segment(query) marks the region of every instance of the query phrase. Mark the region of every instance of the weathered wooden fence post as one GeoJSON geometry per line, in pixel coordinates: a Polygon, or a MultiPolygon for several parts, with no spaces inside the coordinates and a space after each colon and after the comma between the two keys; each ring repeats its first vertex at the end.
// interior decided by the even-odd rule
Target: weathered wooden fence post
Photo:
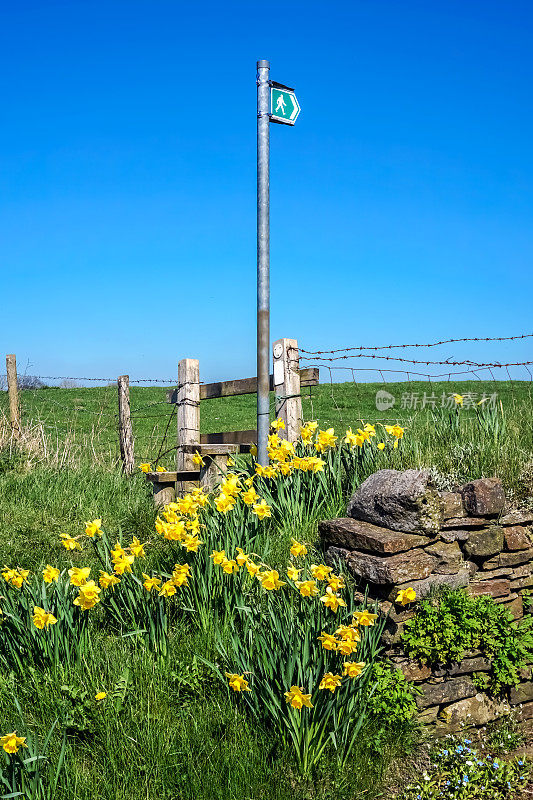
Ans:
{"type": "Polygon", "coordinates": [[[279,436],[295,443],[299,436],[302,417],[302,408],[300,392],[299,354],[297,340],[284,338],[275,342],[273,346],[273,379],[275,395],[275,404],[276,416],[282,419],[285,424],[285,431],[279,431],[279,436]]]}
{"type": "Polygon", "coordinates": [[[124,474],[133,474],[134,468],[134,442],[130,412],[129,385],[129,375],[122,375],[117,379],[118,393],[119,425],[119,433],[120,449],[124,474]]]}
{"type": "MultiPolygon", "coordinates": [[[[185,359],[180,360],[178,366],[177,421],[177,449],[176,466],[177,472],[198,470],[193,460],[194,447],[200,448],[200,390],[199,361],[195,359],[185,359]]],[[[195,483],[190,481],[178,481],[176,485],[176,491],[178,495],[182,495],[195,488],[195,483]]]]}
{"type": "Polygon", "coordinates": [[[11,434],[14,441],[20,440],[21,434],[21,428],[20,409],[18,393],[18,386],[16,362],[16,354],[10,354],[6,356],[6,367],[10,413],[11,434]]]}

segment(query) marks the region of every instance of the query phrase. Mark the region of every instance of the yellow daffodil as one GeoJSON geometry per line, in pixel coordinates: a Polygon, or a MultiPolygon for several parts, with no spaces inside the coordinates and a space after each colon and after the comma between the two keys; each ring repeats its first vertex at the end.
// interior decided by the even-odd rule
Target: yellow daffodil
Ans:
{"type": "Polygon", "coordinates": [[[98,701],[100,701],[106,698],[107,696],[107,692],[103,691],[102,692],[98,692],[95,696],[95,700],[98,701]]]}
{"type": "Polygon", "coordinates": [[[464,402],[464,398],[463,395],[455,393],[453,396],[453,398],[456,404],[457,405],[462,407],[464,402]]]}
{"type": "Polygon", "coordinates": [[[16,588],[20,590],[22,588],[24,581],[26,581],[29,575],[29,570],[19,569],[15,573],[15,575],[11,579],[11,585],[16,588]]]}
{"type": "Polygon", "coordinates": [[[228,473],[225,478],[220,487],[222,493],[228,496],[234,497],[242,491],[242,485],[241,487],[239,476],[234,474],[228,473]]]}
{"type": "Polygon", "coordinates": [[[354,640],[350,639],[344,639],[338,643],[338,652],[343,655],[346,656],[350,655],[356,651],[358,646],[358,642],[354,640]]]}
{"type": "Polygon", "coordinates": [[[162,586],[159,592],[159,596],[163,596],[164,597],[169,598],[176,594],[176,587],[173,581],[167,580],[162,586]]]}
{"type": "Polygon", "coordinates": [[[362,627],[370,626],[374,626],[376,620],[379,615],[371,613],[366,609],[360,612],[354,612],[354,622],[358,625],[362,627]]]}
{"type": "Polygon", "coordinates": [[[80,587],[84,585],[89,577],[91,571],[91,567],[81,568],[74,567],[68,570],[68,573],[70,577],[70,583],[76,587],[80,587]]]}
{"type": "Polygon", "coordinates": [[[4,750],[7,754],[13,754],[17,753],[20,747],[27,747],[26,741],[26,737],[18,737],[15,732],[0,737],[0,745],[4,750]]]}
{"type": "Polygon", "coordinates": [[[60,574],[60,570],[48,564],[43,569],[43,579],[45,583],[51,583],[58,580],[60,574]]]}
{"type": "Polygon", "coordinates": [[[312,574],[315,579],[320,581],[328,579],[329,573],[332,573],[332,568],[322,564],[318,565],[313,564],[310,569],[312,574]]]}
{"type": "Polygon", "coordinates": [[[335,692],[337,687],[341,684],[342,680],[342,676],[328,672],[323,677],[319,685],[319,689],[324,690],[329,690],[333,693],[335,692]]]}
{"type": "Polygon", "coordinates": [[[396,424],[394,425],[386,425],[384,426],[387,433],[393,435],[397,440],[403,438],[404,433],[405,429],[400,426],[396,424]]]}
{"type": "Polygon", "coordinates": [[[81,544],[74,538],[68,534],[62,533],[60,536],[63,545],[67,550],[71,551],[77,549],[81,549],[81,544]]]}
{"type": "Polygon", "coordinates": [[[286,701],[293,707],[298,710],[301,710],[304,705],[309,708],[313,708],[311,701],[311,694],[305,694],[302,688],[292,685],[289,692],[285,692],[286,701]]]}
{"type": "Polygon", "coordinates": [[[250,576],[254,577],[259,573],[261,569],[259,565],[249,560],[246,563],[246,568],[250,576]]]}
{"type": "Polygon", "coordinates": [[[97,534],[102,537],[101,524],[102,526],[102,519],[95,519],[91,522],[86,522],[85,533],[89,538],[93,538],[97,534]]]}
{"type": "Polygon", "coordinates": [[[84,610],[88,610],[94,607],[100,600],[99,595],[101,591],[101,588],[96,586],[95,581],[90,581],[79,587],[79,594],[73,601],[74,605],[81,607],[84,610]]]}
{"type": "Polygon", "coordinates": [[[197,488],[192,491],[192,495],[196,504],[202,508],[206,506],[209,500],[208,494],[204,493],[203,488],[197,488]]]}
{"type": "Polygon", "coordinates": [[[182,520],[178,520],[174,523],[170,524],[170,523],[166,525],[164,533],[164,538],[170,541],[183,541],[186,534],[186,528],[185,524],[182,520]]]}
{"type": "Polygon", "coordinates": [[[145,462],[140,464],[139,468],[143,473],[147,473],[151,471],[151,465],[149,462],[145,462]]]}
{"type": "Polygon", "coordinates": [[[265,517],[271,517],[271,508],[263,498],[259,503],[254,504],[252,508],[252,512],[262,521],[265,517]]]}
{"type": "Polygon", "coordinates": [[[6,566],[5,565],[1,573],[4,580],[9,583],[14,577],[18,574],[16,569],[13,569],[6,566]]]}
{"type": "Polygon", "coordinates": [[[129,547],[130,552],[137,558],[141,558],[145,557],[144,544],[141,544],[138,538],[134,537],[132,542],[129,547]]]}
{"type": "Polygon", "coordinates": [[[156,469],[156,471],[160,473],[165,472],[167,472],[167,469],[163,466],[157,466],[156,469]]]}
{"type": "Polygon", "coordinates": [[[262,587],[268,591],[281,589],[280,588],[286,584],[279,580],[279,574],[276,570],[272,569],[273,570],[268,570],[258,574],[262,587]]]}
{"type": "Polygon", "coordinates": [[[114,561],[118,560],[126,555],[126,551],[124,550],[119,542],[116,541],[115,548],[111,550],[111,559],[114,561]]]}
{"type": "Polygon", "coordinates": [[[218,551],[214,550],[210,557],[213,561],[213,563],[217,565],[221,565],[226,558],[226,555],[225,550],[218,551]]]}
{"type": "Polygon", "coordinates": [[[337,592],[341,589],[345,588],[345,582],[343,577],[332,574],[327,578],[328,584],[332,590],[332,591],[337,592]]]}
{"type": "Polygon", "coordinates": [[[143,572],[142,574],[144,581],[143,585],[145,589],[150,593],[152,589],[156,589],[156,591],[159,591],[161,587],[162,579],[157,577],[151,577],[143,572]]]}
{"type": "Polygon", "coordinates": [[[33,615],[32,617],[35,627],[41,630],[49,626],[58,623],[56,618],[53,614],[46,612],[42,607],[35,606],[33,610],[33,615]]]}
{"type": "Polygon", "coordinates": [[[304,557],[307,553],[307,549],[305,545],[300,543],[295,539],[291,538],[292,545],[290,549],[291,555],[296,558],[300,557],[304,557]]]}
{"type": "Polygon", "coordinates": [[[338,643],[336,639],[333,635],[322,632],[318,639],[322,644],[323,649],[333,651],[337,650],[338,643]]]}
{"type": "Polygon", "coordinates": [[[238,565],[240,566],[244,566],[249,558],[242,548],[238,547],[236,548],[237,552],[237,555],[235,559],[238,565]]]}
{"type": "Polygon", "coordinates": [[[344,443],[352,447],[355,447],[358,443],[358,439],[357,435],[353,433],[351,427],[346,431],[346,437],[345,435],[344,443]]]}
{"type": "Polygon", "coordinates": [[[196,450],[192,458],[193,463],[199,466],[204,466],[205,464],[204,460],[200,454],[196,450]]]}
{"type": "Polygon", "coordinates": [[[100,571],[99,583],[102,588],[106,589],[111,587],[112,588],[116,585],[120,583],[120,579],[116,575],[110,574],[104,571],[100,571]]]}
{"type": "Polygon", "coordinates": [[[335,632],[336,635],[340,637],[344,641],[359,642],[361,637],[357,627],[356,628],[353,623],[350,626],[344,625],[339,626],[335,632]]]}
{"type": "Polygon", "coordinates": [[[228,679],[230,688],[236,692],[247,691],[251,691],[248,685],[248,681],[244,677],[244,675],[241,675],[229,673],[225,673],[225,677],[228,679]]]}
{"type": "Polygon", "coordinates": [[[400,590],[397,595],[395,602],[402,605],[406,605],[415,601],[416,599],[416,591],[411,587],[404,590],[400,590]]]}
{"type": "Polygon", "coordinates": [[[133,555],[124,554],[124,555],[114,561],[114,571],[117,575],[121,575],[132,572],[131,567],[133,565],[135,558],[133,555]]]}
{"type": "Polygon", "coordinates": [[[286,427],[284,422],[281,418],[277,418],[274,422],[271,423],[271,428],[275,430],[285,430],[285,426],[286,427]]]}
{"type": "Polygon", "coordinates": [[[234,508],[236,502],[234,497],[230,495],[227,495],[222,492],[215,498],[215,505],[218,511],[225,514],[226,513],[234,508]]]}
{"type": "Polygon", "coordinates": [[[365,662],[352,662],[348,661],[343,663],[344,669],[344,675],[351,678],[356,678],[360,676],[365,666],[365,662]]]}
{"type": "Polygon", "coordinates": [[[201,526],[198,517],[191,518],[186,524],[186,528],[192,535],[198,536],[201,526]]]}
{"type": "Polygon", "coordinates": [[[250,447],[250,453],[254,458],[257,457],[257,446],[253,444],[250,447]]]}
{"type": "Polygon", "coordinates": [[[326,589],[326,594],[320,598],[321,602],[335,613],[336,613],[339,607],[346,607],[346,602],[332,591],[329,585],[326,589]]]}
{"type": "Polygon", "coordinates": [[[287,574],[290,580],[297,581],[298,581],[300,572],[302,571],[302,569],[298,569],[292,565],[290,565],[287,569],[287,574]]]}
{"type": "Polygon", "coordinates": [[[319,452],[323,452],[327,448],[334,448],[338,437],[334,436],[334,428],[330,428],[325,431],[319,431],[315,445],[315,449],[319,452]]]}
{"type": "Polygon", "coordinates": [[[319,591],[315,581],[313,580],[308,580],[304,581],[299,581],[295,583],[302,597],[314,597],[318,595],[319,591]]]}
{"type": "Polygon", "coordinates": [[[255,504],[259,498],[259,497],[255,489],[251,487],[241,495],[243,500],[246,505],[251,506],[255,504]]]}
{"type": "Polygon", "coordinates": [[[377,444],[377,448],[380,450],[383,450],[385,448],[385,444],[384,442],[380,442],[377,444]]]}
{"type": "Polygon", "coordinates": [[[238,563],[234,560],[228,560],[226,557],[221,563],[223,571],[227,574],[231,574],[235,572],[238,572],[239,568],[238,563]]]}
{"type": "Polygon", "coordinates": [[[183,538],[182,542],[187,551],[192,552],[198,552],[199,546],[204,543],[197,536],[186,534],[183,538]]]}

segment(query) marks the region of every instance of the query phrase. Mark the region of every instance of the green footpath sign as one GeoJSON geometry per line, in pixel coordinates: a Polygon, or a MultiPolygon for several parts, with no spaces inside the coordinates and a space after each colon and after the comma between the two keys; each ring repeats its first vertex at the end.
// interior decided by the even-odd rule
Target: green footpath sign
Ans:
{"type": "Polygon", "coordinates": [[[271,120],[293,126],[300,112],[300,107],[294,92],[271,87],[271,101],[270,116],[271,120]]]}

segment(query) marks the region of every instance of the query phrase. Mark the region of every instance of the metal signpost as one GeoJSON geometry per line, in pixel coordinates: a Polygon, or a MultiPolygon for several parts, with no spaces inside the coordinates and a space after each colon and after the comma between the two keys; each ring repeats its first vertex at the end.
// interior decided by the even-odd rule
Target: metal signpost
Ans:
{"type": "Polygon", "coordinates": [[[270,242],[269,207],[269,171],[270,153],[269,126],[271,121],[282,124],[294,125],[301,110],[292,88],[269,80],[270,62],[262,59],[257,64],[257,413],[258,461],[263,467],[269,464],[267,449],[270,420],[269,400],[270,350],[270,242]]]}

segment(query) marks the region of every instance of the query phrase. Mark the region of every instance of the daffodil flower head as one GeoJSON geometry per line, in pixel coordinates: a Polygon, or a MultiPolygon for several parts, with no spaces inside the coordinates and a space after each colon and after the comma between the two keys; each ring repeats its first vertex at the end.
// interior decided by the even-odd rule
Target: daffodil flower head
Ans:
{"type": "Polygon", "coordinates": [[[303,689],[293,684],[288,692],[285,692],[285,699],[292,707],[298,710],[302,710],[303,707],[313,708],[311,701],[311,694],[305,694],[303,689]]]}
{"type": "Polygon", "coordinates": [[[60,573],[59,569],[55,568],[48,564],[43,569],[43,579],[45,583],[51,583],[58,580],[60,573]]]}
{"type": "Polygon", "coordinates": [[[342,681],[342,676],[328,672],[323,677],[319,685],[319,689],[324,690],[330,690],[333,694],[342,681]]]}
{"type": "Polygon", "coordinates": [[[229,673],[225,673],[225,677],[229,680],[229,686],[232,690],[236,692],[247,691],[251,691],[248,685],[248,681],[244,677],[244,675],[241,675],[229,673]]]}
{"type": "Polygon", "coordinates": [[[27,747],[26,741],[26,737],[18,737],[15,732],[0,737],[0,745],[4,750],[7,754],[13,754],[17,753],[20,747],[27,747]]]}

